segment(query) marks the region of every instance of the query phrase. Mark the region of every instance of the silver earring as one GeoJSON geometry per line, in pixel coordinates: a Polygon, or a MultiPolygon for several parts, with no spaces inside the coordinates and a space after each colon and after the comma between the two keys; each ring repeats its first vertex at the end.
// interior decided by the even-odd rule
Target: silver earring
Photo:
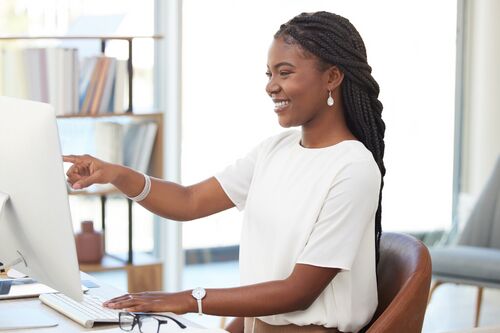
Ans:
{"type": "Polygon", "coordinates": [[[334,104],[334,100],[331,94],[331,92],[329,89],[329,96],[327,100],[327,105],[329,106],[333,106],[334,104]]]}

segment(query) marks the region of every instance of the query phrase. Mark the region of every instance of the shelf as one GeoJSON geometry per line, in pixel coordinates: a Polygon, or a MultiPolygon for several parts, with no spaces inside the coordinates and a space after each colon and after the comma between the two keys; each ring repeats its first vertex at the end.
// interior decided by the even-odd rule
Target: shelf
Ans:
{"type": "Polygon", "coordinates": [[[137,113],[128,111],[127,112],[121,113],[104,113],[92,115],[84,114],[75,114],[63,115],[59,115],[55,118],[60,119],[83,118],[101,118],[122,117],[152,117],[161,114],[160,112],[141,113],[137,113]]]}
{"type": "Polygon", "coordinates": [[[51,39],[55,40],[72,39],[76,39],[109,40],[121,40],[144,39],[160,39],[164,38],[160,35],[63,35],[59,36],[53,35],[38,36],[16,35],[3,35],[5,36],[0,36],[0,40],[34,40],[45,39],[43,40],[51,39]]]}
{"type": "MultiPolygon", "coordinates": [[[[155,34],[149,35],[109,35],[0,35],[0,42],[9,43],[22,40],[27,41],[18,44],[22,46],[40,40],[93,40],[100,43],[100,54],[105,54],[106,46],[110,41],[121,40],[128,45],[128,56],[126,61],[128,88],[128,109],[121,113],[83,114],[59,115],[57,120],[66,119],[75,119],[75,122],[85,118],[89,119],[94,118],[96,123],[105,121],[110,118],[119,117],[131,117],[130,121],[143,120],[154,121],[158,126],[152,152],[148,174],[156,178],[163,178],[163,139],[164,135],[163,116],[162,111],[151,110],[147,113],[135,113],[133,99],[133,79],[134,75],[133,56],[133,45],[135,39],[149,39],[156,44],[157,40],[163,39],[163,36],[155,34]]],[[[126,198],[128,209],[128,248],[127,259],[119,260],[108,255],[98,264],[82,264],[80,269],[86,272],[98,272],[114,270],[126,270],[129,283],[129,292],[135,292],[147,290],[161,290],[162,278],[162,263],[151,256],[134,252],[132,248],[132,209],[133,201],[126,198]]],[[[68,189],[69,196],[93,196],[100,197],[101,209],[102,230],[105,231],[106,209],[106,201],[108,196],[122,194],[118,189],[113,188],[88,189],[75,191],[68,189]]],[[[78,107],[74,105],[70,107],[65,106],[59,110],[71,109],[75,111],[78,107]]],[[[99,87],[103,87],[103,82],[99,81],[99,87]]],[[[123,106],[115,108],[122,111],[123,106]]],[[[93,107],[92,111],[100,110],[93,107]]]]}
{"type": "Polygon", "coordinates": [[[128,46],[128,57],[127,61],[128,77],[128,112],[132,112],[133,108],[133,55],[133,41],[136,39],[151,39],[155,40],[163,39],[163,36],[159,35],[41,35],[37,36],[19,35],[0,35],[0,41],[5,42],[9,42],[21,40],[27,40],[31,41],[42,40],[96,40],[100,41],[101,47],[101,53],[105,54],[106,44],[108,41],[117,40],[121,40],[127,42],[128,46]]]}
{"type": "Polygon", "coordinates": [[[126,262],[126,257],[123,260],[111,255],[106,254],[100,263],[83,264],[83,263],[79,265],[81,270],[85,272],[102,272],[109,271],[122,270],[129,267],[136,266],[142,266],[155,265],[161,263],[161,261],[149,254],[141,252],[134,252],[134,259],[132,264],[126,262]]]}
{"type": "MultiPolygon", "coordinates": [[[[150,169],[148,174],[156,178],[163,178],[163,140],[164,134],[163,117],[163,113],[159,112],[155,113],[138,113],[140,114],[132,113],[114,114],[110,113],[91,116],[87,115],[69,115],[59,116],[56,118],[67,120],[75,119],[76,122],[79,119],[88,119],[90,118],[98,120],[102,119],[118,117],[132,117],[136,119],[148,119],[157,123],[158,127],[150,162],[150,169]]],[[[80,191],[70,192],[69,195],[102,195],[120,193],[116,190],[111,189],[107,189],[103,191],[90,191],[86,190],[80,191]]]]}

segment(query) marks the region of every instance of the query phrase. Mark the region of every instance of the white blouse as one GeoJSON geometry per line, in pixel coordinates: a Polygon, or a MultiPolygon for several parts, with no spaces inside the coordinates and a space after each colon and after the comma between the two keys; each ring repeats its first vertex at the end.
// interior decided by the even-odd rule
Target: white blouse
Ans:
{"type": "Polygon", "coordinates": [[[297,263],[342,269],[309,308],[305,310],[258,318],[271,325],[321,325],[327,327],[335,327],[342,331],[356,332],[369,322],[377,308],[377,294],[375,252],[375,214],[377,209],[381,176],[377,165],[371,153],[361,142],[353,140],[345,141],[329,147],[314,149],[306,149],[300,145],[301,133],[293,129],[270,138],[259,145],[243,159],[238,160],[216,176],[223,189],[239,210],[245,210],[240,249],[240,264],[241,284],[246,285],[287,278],[297,263]]]}

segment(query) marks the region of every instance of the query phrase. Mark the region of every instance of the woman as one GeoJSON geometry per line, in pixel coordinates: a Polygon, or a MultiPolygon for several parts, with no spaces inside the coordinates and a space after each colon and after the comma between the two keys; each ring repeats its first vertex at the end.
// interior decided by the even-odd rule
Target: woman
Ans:
{"type": "Polygon", "coordinates": [[[232,332],[357,332],[369,322],[377,306],[376,265],[381,228],[381,191],[385,170],[383,162],[385,125],[381,118],[382,105],[378,100],[379,87],[371,75],[362,38],[346,18],[326,12],[302,13],[279,28],[269,49],[266,92],[273,99],[279,123],[284,128],[301,127],[300,131],[288,130],[261,143],[245,157],[215,176],[193,186],[186,186],[151,178],[125,167],[106,163],[89,156],[65,156],[63,160],[73,163],[67,174],[69,182],[75,190],[97,183],[110,183],[152,212],[167,218],[181,221],[192,220],[234,207],[245,211],[240,251],[241,288],[197,290],[174,293],[157,292],[129,294],[107,301],[104,306],[131,311],[170,311],[181,314],[191,312],[237,317],[227,329],[232,332]]]}

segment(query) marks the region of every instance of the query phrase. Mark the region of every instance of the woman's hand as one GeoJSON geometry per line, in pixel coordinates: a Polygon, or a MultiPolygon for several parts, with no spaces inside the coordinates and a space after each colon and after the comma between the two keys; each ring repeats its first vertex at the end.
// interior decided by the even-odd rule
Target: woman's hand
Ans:
{"type": "Polygon", "coordinates": [[[196,311],[197,307],[196,300],[191,295],[189,291],[185,291],[183,292],[174,293],[158,292],[146,292],[127,294],[114,298],[103,303],[103,306],[113,309],[122,309],[131,312],[172,312],[178,314],[183,314],[196,311]]]}
{"type": "Polygon", "coordinates": [[[68,178],[68,183],[71,185],[73,189],[82,189],[94,184],[102,184],[111,183],[117,178],[117,165],[105,162],[89,155],[78,156],[72,155],[63,156],[63,161],[73,163],[73,164],[69,169],[66,174],[68,178]]]}

